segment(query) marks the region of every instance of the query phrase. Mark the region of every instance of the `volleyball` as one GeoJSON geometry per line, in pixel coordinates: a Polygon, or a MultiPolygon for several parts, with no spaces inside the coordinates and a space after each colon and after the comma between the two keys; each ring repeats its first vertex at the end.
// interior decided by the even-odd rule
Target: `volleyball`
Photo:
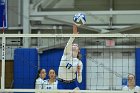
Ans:
{"type": "Polygon", "coordinates": [[[73,18],[73,22],[74,21],[76,25],[81,26],[79,25],[84,25],[86,22],[86,18],[84,14],[80,13],[76,14],[75,14],[73,18]]]}

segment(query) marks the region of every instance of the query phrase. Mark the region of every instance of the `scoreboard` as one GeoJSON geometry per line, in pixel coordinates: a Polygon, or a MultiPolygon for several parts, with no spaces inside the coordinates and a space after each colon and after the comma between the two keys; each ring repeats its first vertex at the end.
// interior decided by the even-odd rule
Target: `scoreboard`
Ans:
{"type": "Polygon", "coordinates": [[[7,28],[7,0],[0,0],[0,29],[4,27],[5,28],[7,28]]]}

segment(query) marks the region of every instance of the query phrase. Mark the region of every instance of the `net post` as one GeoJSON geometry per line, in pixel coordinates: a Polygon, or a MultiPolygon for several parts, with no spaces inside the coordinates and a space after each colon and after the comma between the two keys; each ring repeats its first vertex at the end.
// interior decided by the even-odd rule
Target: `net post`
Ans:
{"type": "Polygon", "coordinates": [[[3,26],[2,30],[3,34],[2,39],[2,59],[1,72],[1,89],[5,89],[5,43],[6,39],[5,41],[6,38],[4,34],[5,30],[4,28],[5,24],[4,25],[5,21],[4,23],[4,17],[5,17],[3,13],[3,19],[2,17],[3,22],[3,26]]]}
{"type": "MultiPolygon", "coordinates": [[[[3,37],[2,37],[2,65],[1,65],[1,70],[2,72],[1,72],[1,89],[5,89],[5,40],[6,40],[5,36],[3,35],[3,37]]],[[[4,33],[3,33],[4,34],[4,33]]]]}

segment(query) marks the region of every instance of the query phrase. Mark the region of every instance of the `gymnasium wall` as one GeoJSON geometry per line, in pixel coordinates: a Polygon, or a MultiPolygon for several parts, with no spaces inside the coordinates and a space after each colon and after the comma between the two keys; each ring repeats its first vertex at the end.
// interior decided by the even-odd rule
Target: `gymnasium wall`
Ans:
{"type": "Polygon", "coordinates": [[[136,74],[135,73],[135,53],[133,52],[129,54],[127,53],[122,53],[122,51],[117,51],[117,50],[113,52],[105,51],[104,53],[101,49],[99,53],[97,53],[97,50],[94,50],[91,54],[90,51],[87,51],[88,54],[86,55],[89,55],[87,59],[87,89],[91,89],[95,90],[95,89],[99,90],[106,89],[121,89],[122,87],[122,80],[127,78],[128,73],[136,74]]]}
{"type": "MultiPolygon", "coordinates": [[[[8,88],[12,88],[13,82],[13,60],[6,60],[6,65],[5,78],[5,87],[8,88]]],[[[1,63],[2,63],[0,59],[0,75],[1,73],[1,63]]],[[[0,81],[1,83],[1,78],[0,81]]],[[[0,86],[1,86],[1,85],[0,84],[0,86]]]]}
{"type": "MultiPolygon", "coordinates": [[[[87,53],[83,51],[85,51],[86,50],[81,50],[83,54],[84,60],[83,62],[87,62],[83,64],[87,66],[86,67],[83,73],[84,78],[83,79],[85,83],[82,83],[85,85],[82,85],[82,89],[92,89],[96,90],[109,89],[113,89],[118,90],[122,88],[122,80],[125,78],[127,78],[128,73],[137,74],[137,83],[139,79],[139,69],[138,71],[139,63],[139,54],[140,52],[138,50],[140,49],[136,49],[136,60],[137,70],[135,67],[135,54],[134,52],[130,53],[123,53],[120,51],[111,52],[103,51],[98,53],[96,50],[91,52],[91,51],[87,50],[87,53]],[[86,61],[85,58],[85,56],[86,57],[86,61]],[[86,56],[87,55],[87,58],[86,56]]],[[[50,68],[52,68],[56,70],[56,72],[57,72],[60,60],[63,53],[63,49],[54,49],[46,51],[45,51],[41,54],[40,55],[40,68],[46,68],[47,72],[48,72],[50,68]]],[[[23,69],[30,68],[32,69],[31,63],[27,65],[26,61],[28,60],[22,60],[25,58],[29,58],[28,62],[30,60],[35,60],[35,59],[31,57],[27,55],[32,54],[31,52],[25,51],[21,49],[23,51],[21,52],[16,52],[17,55],[17,53],[19,54],[15,60],[16,64],[14,66],[14,76],[18,77],[18,76],[29,77],[23,71],[23,69]],[[19,72],[17,74],[17,71],[16,70],[20,70],[21,69],[20,75],[19,72]],[[18,68],[21,66],[23,68],[18,68]],[[22,64],[23,62],[24,66],[22,64]],[[21,56],[23,57],[18,57],[21,56]],[[19,63],[20,61],[20,65],[19,63]]],[[[34,65],[33,69],[35,68],[36,70],[33,71],[37,71],[37,62],[36,60],[35,63],[33,62],[34,65]]],[[[17,85],[19,82],[19,80],[17,78],[17,85]]],[[[37,58],[37,51],[35,54],[37,58]]],[[[28,75],[30,75],[30,72],[26,71],[28,72],[28,75]]],[[[15,81],[16,79],[15,77],[14,77],[15,81]]],[[[137,84],[139,84],[138,82],[137,84]]]]}

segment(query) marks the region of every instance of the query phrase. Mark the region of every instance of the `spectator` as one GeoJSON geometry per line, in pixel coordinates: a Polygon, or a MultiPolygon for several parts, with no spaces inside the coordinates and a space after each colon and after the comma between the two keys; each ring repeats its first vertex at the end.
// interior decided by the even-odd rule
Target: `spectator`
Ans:
{"type": "Polygon", "coordinates": [[[128,82],[127,86],[124,86],[123,89],[125,91],[138,92],[140,91],[140,87],[135,85],[135,76],[133,74],[129,74],[128,77],[128,82]]]}

